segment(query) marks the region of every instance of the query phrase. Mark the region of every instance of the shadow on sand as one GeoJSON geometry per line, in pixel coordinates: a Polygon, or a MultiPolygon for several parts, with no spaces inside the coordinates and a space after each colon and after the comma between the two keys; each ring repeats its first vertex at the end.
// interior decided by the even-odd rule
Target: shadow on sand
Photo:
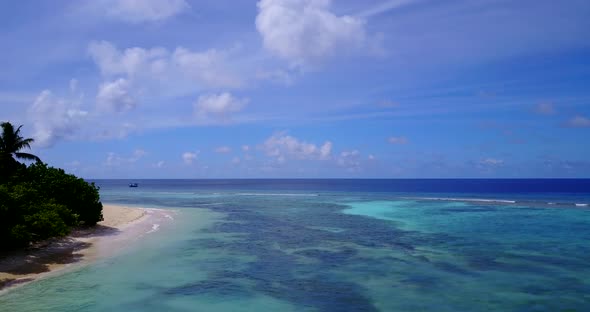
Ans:
{"type": "Polygon", "coordinates": [[[82,260],[84,256],[80,251],[89,248],[92,244],[81,239],[85,240],[94,238],[117,235],[120,231],[119,229],[100,225],[94,226],[96,227],[76,229],[68,236],[64,238],[54,239],[37,243],[30,247],[22,250],[18,250],[6,253],[0,253],[0,289],[33,280],[30,274],[38,274],[50,271],[52,266],[69,264],[78,262],[82,260]]]}

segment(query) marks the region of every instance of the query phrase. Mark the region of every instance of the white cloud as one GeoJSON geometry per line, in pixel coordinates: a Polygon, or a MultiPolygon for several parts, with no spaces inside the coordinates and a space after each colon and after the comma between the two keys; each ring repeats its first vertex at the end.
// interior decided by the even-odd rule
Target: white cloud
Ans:
{"type": "Polygon", "coordinates": [[[376,157],[374,155],[370,154],[369,154],[367,158],[368,160],[372,161],[376,159],[376,157]]]}
{"type": "Polygon", "coordinates": [[[565,123],[566,127],[581,128],[585,128],[590,127],[590,119],[580,115],[579,115],[572,118],[565,123]]]}
{"type": "Polygon", "coordinates": [[[125,21],[131,23],[135,23],[159,21],[169,18],[191,8],[185,0],[99,0],[96,4],[100,10],[101,8],[107,16],[125,21]]]}
{"type": "Polygon", "coordinates": [[[407,144],[408,142],[407,138],[402,136],[398,137],[390,137],[388,140],[389,143],[394,144],[407,144]]]}
{"type": "Polygon", "coordinates": [[[50,90],[44,90],[38,95],[33,104],[28,111],[28,117],[32,122],[34,126],[34,134],[33,136],[38,144],[43,147],[48,147],[53,145],[57,140],[73,136],[75,131],[79,128],[88,113],[80,108],[80,98],[72,100],[55,97],[50,90]]]}
{"type": "Polygon", "coordinates": [[[234,157],[231,161],[232,164],[234,165],[238,165],[241,161],[242,160],[238,157],[234,157]]]}
{"type": "Polygon", "coordinates": [[[319,146],[314,144],[301,141],[294,137],[281,133],[277,133],[266,140],[262,146],[262,148],[268,156],[276,158],[279,163],[283,163],[288,159],[311,160],[325,160],[331,157],[332,144],[330,141],[326,141],[323,145],[319,146]]]}
{"type": "Polygon", "coordinates": [[[330,158],[333,144],[331,144],[333,143],[329,141],[320,147],[319,152],[320,156],[319,154],[320,159],[326,159],[330,158]]]}
{"type": "Polygon", "coordinates": [[[231,148],[227,146],[222,146],[215,148],[214,152],[215,151],[217,153],[229,153],[231,152],[231,148]]]}
{"type": "Polygon", "coordinates": [[[97,107],[99,111],[114,112],[122,112],[131,110],[136,107],[137,102],[130,93],[130,84],[128,80],[121,78],[114,81],[101,84],[96,98],[97,102],[97,107]]]}
{"type": "Polygon", "coordinates": [[[133,154],[133,155],[130,159],[129,158],[130,162],[135,162],[146,155],[148,153],[145,150],[141,149],[136,149],[133,154]]]}
{"type": "Polygon", "coordinates": [[[170,55],[166,49],[159,47],[149,49],[145,49],[137,47],[130,48],[120,51],[111,43],[107,41],[90,42],[88,48],[88,52],[101,71],[102,74],[107,76],[124,74],[130,77],[134,77],[142,73],[144,74],[157,73],[157,69],[161,69],[169,60],[170,55]]]}
{"type": "Polygon", "coordinates": [[[89,43],[88,52],[104,76],[109,77],[124,75],[128,80],[140,80],[146,83],[153,82],[154,86],[161,87],[163,82],[170,82],[170,86],[189,85],[194,90],[199,87],[218,88],[237,88],[243,84],[239,76],[229,69],[228,51],[221,51],[214,49],[202,51],[193,51],[179,46],[171,52],[161,47],[146,49],[139,47],[134,47],[121,50],[108,41],[98,41],[89,43]]]}
{"type": "Polygon", "coordinates": [[[194,115],[198,122],[206,124],[211,123],[226,123],[231,122],[231,115],[242,110],[244,106],[248,103],[248,99],[240,99],[236,98],[227,92],[217,94],[201,95],[195,103],[194,106],[194,115]]]}
{"type": "Polygon", "coordinates": [[[69,84],[70,88],[70,91],[73,93],[77,92],[78,88],[78,80],[74,78],[72,79],[71,79],[69,84]]]}
{"type": "Polygon", "coordinates": [[[539,103],[535,108],[535,113],[543,115],[551,115],[555,114],[555,109],[553,103],[549,102],[541,102],[543,103],[539,103]]]}
{"type": "Polygon", "coordinates": [[[185,164],[190,165],[197,159],[198,155],[200,152],[198,151],[196,152],[186,152],[181,155],[183,156],[181,156],[185,164]]]}
{"type": "Polygon", "coordinates": [[[194,52],[184,48],[178,47],[171,56],[171,60],[178,69],[188,77],[200,82],[207,86],[214,87],[226,87],[235,88],[240,87],[242,83],[238,77],[227,70],[224,64],[226,61],[227,52],[222,52],[212,49],[202,52],[194,52]]]}
{"type": "Polygon", "coordinates": [[[387,0],[389,1],[380,2],[376,5],[367,9],[360,13],[356,16],[366,17],[370,17],[404,6],[418,1],[414,0],[387,0]]]}
{"type": "Polygon", "coordinates": [[[123,157],[114,152],[110,152],[107,154],[107,158],[104,164],[109,167],[114,167],[127,164],[131,164],[136,162],[147,154],[143,149],[135,149],[131,156],[127,157],[123,157]]]}
{"type": "Polygon", "coordinates": [[[256,20],[256,27],[262,37],[265,48],[294,65],[303,66],[312,66],[337,52],[361,46],[365,40],[364,20],[350,16],[337,16],[329,10],[331,1],[327,0],[260,0],[257,5],[259,10],[256,20]]]}
{"type": "Polygon", "coordinates": [[[242,145],[242,147],[241,147],[244,152],[248,152],[250,150],[250,146],[248,145],[242,145]]]}
{"type": "Polygon", "coordinates": [[[121,139],[126,137],[130,134],[134,132],[138,131],[138,127],[134,124],[128,122],[124,122],[120,123],[116,121],[111,124],[106,124],[107,120],[103,119],[101,123],[105,123],[102,128],[94,129],[96,130],[101,130],[97,133],[92,134],[92,137],[98,139],[109,139],[116,138],[121,139]]]}
{"type": "Polygon", "coordinates": [[[361,166],[360,157],[360,152],[357,150],[354,150],[350,151],[342,151],[337,159],[337,163],[338,165],[346,168],[350,171],[356,171],[360,170],[361,166]]]}
{"type": "Polygon", "coordinates": [[[479,161],[480,166],[481,165],[488,166],[501,166],[504,164],[504,160],[492,158],[486,158],[479,161]]]}
{"type": "Polygon", "coordinates": [[[153,164],[153,167],[158,168],[163,168],[165,165],[165,161],[158,161],[157,163],[153,164]]]}
{"type": "Polygon", "coordinates": [[[117,166],[121,164],[121,159],[117,154],[113,152],[109,152],[107,155],[107,158],[105,162],[105,165],[110,167],[113,166],[117,166]]]}

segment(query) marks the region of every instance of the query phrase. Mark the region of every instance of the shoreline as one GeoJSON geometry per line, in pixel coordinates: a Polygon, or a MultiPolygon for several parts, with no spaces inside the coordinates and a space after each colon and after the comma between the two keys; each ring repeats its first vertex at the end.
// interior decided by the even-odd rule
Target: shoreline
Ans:
{"type": "MultiPolygon", "coordinates": [[[[15,251],[6,257],[0,259],[0,295],[9,291],[37,280],[67,272],[71,269],[76,269],[113,254],[124,247],[126,243],[144,236],[146,227],[150,218],[159,209],[151,209],[140,207],[132,207],[108,204],[103,204],[103,221],[99,222],[95,227],[87,229],[75,229],[68,236],[43,242],[39,245],[26,250],[15,251]]],[[[173,220],[169,215],[165,214],[166,218],[173,220]]]]}

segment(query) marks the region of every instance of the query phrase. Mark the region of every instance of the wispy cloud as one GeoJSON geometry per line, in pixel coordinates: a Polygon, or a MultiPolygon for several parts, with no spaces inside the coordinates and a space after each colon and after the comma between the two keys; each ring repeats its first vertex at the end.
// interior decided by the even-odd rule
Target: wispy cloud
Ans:
{"type": "Polygon", "coordinates": [[[229,153],[233,150],[230,147],[226,146],[221,146],[214,149],[214,150],[216,153],[227,154],[225,153],[229,153]]]}
{"type": "Polygon", "coordinates": [[[135,149],[131,156],[125,157],[118,154],[114,152],[109,152],[105,161],[104,165],[110,167],[115,167],[127,164],[131,164],[136,162],[142,158],[147,154],[145,150],[141,149],[135,149]]]}
{"type": "Polygon", "coordinates": [[[168,0],[164,1],[158,0],[95,0],[88,4],[90,9],[96,13],[103,14],[108,17],[131,23],[154,22],[164,20],[191,8],[185,0],[168,0]]]}
{"type": "Polygon", "coordinates": [[[349,151],[342,151],[338,157],[336,161],[339,166],[344,167],[349,171],[354,172],[361,170],[361,156],[359,151],[357,150],[353,150],[349,151]]]}
{"type": "Polygon", "coordinates": [[[415,0],[390,0],[388,1],[384,1],[374,6],[368,8],[355,15],[362,18],[370,18],[376,15],[382,14],[387,12],[419,1],[415,0]]]}
{"type": "Polygon", "coordinates": [[[576,128],[586,128],[590,127],[590,119],[586,117],[581,115],[577,115],[566,121],[564,125],[567,127],[576,128]]]}
{"type": "Polygon", "coordinates": [[[537,104],[534,110],[534,111],[536,114],[545,115],[552,115],[556,113],[554,105],[552,102],[542,102],[538,104],[537,104]]]}
{"type": "Polygon", "coordinates": [[[500,159],[492,158],[486,158],[479,161],[480,166],[481,165],[488,166],[500,166],[504,164],[504,160],[500,159]]]}
{"type": "Polygon", "coordinates": [[[392,144],[401,144],[399,145],[407,144],[409,141],[406,137],[402,136],[396,136],[398,137],[393,136],[388,138],[388,142],[392,144]]]}

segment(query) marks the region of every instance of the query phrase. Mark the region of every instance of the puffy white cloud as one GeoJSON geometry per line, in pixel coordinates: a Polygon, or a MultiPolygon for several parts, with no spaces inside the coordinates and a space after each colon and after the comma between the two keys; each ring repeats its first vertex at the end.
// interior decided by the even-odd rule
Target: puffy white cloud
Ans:
{"type": "Polygon", "coordinates": [[[319,146],[314,144],[301,141],[294,137],[281,133],[277,133],[270,137],[263,143],[262,148],[268,156],[273,157],[280,163],[284,163],[287,159],[312,160],[325,160],[331,157],[332,144],[330,141],[326,141],[323,145],[319,146]]]}
{"type": "Polygon", "coordinates": [[[543,102],[538,104],[537,104],[534,111],[535,111],[535,113],[542,115],[551,115],[555,114],[555,109],[553,103],[549,102],[543,102]]]}
{"type": "Polygon", "coordinates": [[[130,84],[128,80],[120,78],[111,82],[106,82],[100,85],[98,93],[96,98],[97,102],[97,107],[99,111],[116,112],[122,112],[131,110],[135,107],[137,103],[133,96],[130,93],[130,84]]]}
{"type": "Polygon", "coordinates": [[[198,155],[200,152],[198,151],[196,152],[184,152],[181,156],[185,164],[190,165],[197,159],[198,155]]]}
{"type": "Polygon", "coordinates": [[[108,77],[124,75],[127,79],[136,80],[141,80],[145,82],[154,82],[154,86],[160,86],[162,81],[168,80],[173,81],[173,85],[189,84],[194,89],[198,87],[225,88],[236,88],[241,86],[242,82],[238,75],[229,70],[227,56],[229,52],[212,49],[197,52],[179,46],[171,52],[164,48],[158,47],[147,49],[136,47],[120,50],[110,42],[102,41],[89,43],[88,52],[104,76],[108,77]]]}
{"type": "Polygon", "coordinates": [[[231,115],[240,111],[247,105],[248,101],[247,99],[240,99],[236,98],[227,92],[217,94],[201,95],[195,103],[194,106],[194,113],[198,122],[203,123],[227,123],[231,121],[231,115]]]}
{"type": "Polygon", "coordinates": [[[153,164],[153,167],[156,168],[163,168],[165,165],[166,164],[165,161],[158,161],[158,162],[153,164]]]}
{"type": "Polygon", "coordinates": [[[400,136],[398,137],[390,137],[388,140],[389,143],[394,144],[406,144],[408,143],[408,139],[406,137],[400,136]]]}
{"type": "Polygon", "coordinates": [[[364,20],[350,16],[338,16],[330,12],[330,0],[260,0],[257,5],[259,10],[256,20],[256,27],[262,37],[265,48],[294,65],[305,66],[313,65],[337,52],[361,46],[365,39],[364,20]]]}
{"type": "Polygon", "coordinates": [[[190,8],[189,4],[184,0],[101,0],[97,0],[96,4],[98,9],[102,9],[104,13],[108,16],[128,22],[133,23],[137,23],[163,20],[178,14],[190,8]]]}
{"type": "Polygon", "coordinates": [[[79,98],[73,100],[60,98],[55,97],[50,90],[43,90],[37,97],[28,111],[28,117],[32,122],[34,126],[34,134],[33,136],[38,144],[43,147],[48,147],[53,145],[57,140],[73,136],[75,132],[79,127],[88,114],[88,112],[81,109],[79,98]]]}
{"type": "Polygon", "coordinates": [[[229,153],[231,152],[231,148],[227,146],[222,146],[215,148],[214,152],[215,151],[217,153],[229,153]]]}
{"type": "Polygon", "coordinates": [[[250,146],[248,145],[242,145],[242,151],[247,152],[250,150],[250,146]]]}
{"type": "Polygon", "coordinates": [[[580,115],[579,115],[572,118],[565,123],[566,127],[581,128],[585,128],[590,127],[590,119],[580,115]]]}
{"type": "Polygon", "coordinates": [[[107,41],[98,41],[96,42],[91,42],[88,47],[88,52],[101,71],[102,75],[117,75],[124,74],[130,77],[135,77],[141,73],[145,74],[158,73],[158,70],[163,68],[169,60],[169,53],[166,49],[158,47],[147,49],[136,47],[130,48],[120,51],[111,43],[107,41]]]}

